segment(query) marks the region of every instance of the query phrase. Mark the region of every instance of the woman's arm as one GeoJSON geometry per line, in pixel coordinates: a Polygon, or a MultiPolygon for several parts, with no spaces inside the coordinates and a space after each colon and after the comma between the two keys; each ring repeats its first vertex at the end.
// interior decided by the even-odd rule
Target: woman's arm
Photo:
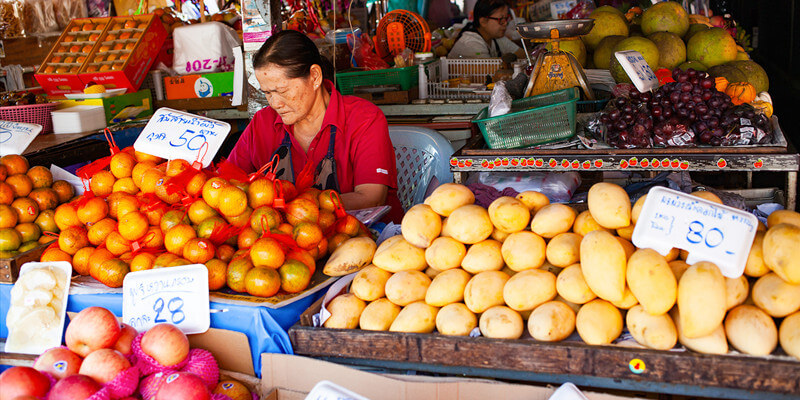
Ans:
{"type": "Polygon", "coordinates": [[[374,207],[386,204],[386,199],[388,191],[388,186],[380,184],[363,184],[355,186],[353,193],[343,193],[340,195],[344,208],[349,210],[356,209],[360,209],[374,207]]]}

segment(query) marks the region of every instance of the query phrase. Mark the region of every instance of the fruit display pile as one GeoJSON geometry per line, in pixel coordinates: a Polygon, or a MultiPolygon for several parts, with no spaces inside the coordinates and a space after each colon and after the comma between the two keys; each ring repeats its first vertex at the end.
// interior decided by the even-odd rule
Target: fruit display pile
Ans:
{"type": "Polygon", "coordinates": [[[159,324],[141,334],[126,324],[120,324],[111,312],[101,307],[89,307],[76,315],[66,329],[65,337],[66,347],[57,347],[46,351],[36,359],[33,367],[13,367],[0,374],[0,385],[3,389],[3,398],[32,398],[53,400],[138,398],[170,400],[190,399],[197,400],[249,400],[253,398],[248,388],[241,382],[225,378],[221,380],[218,365],[212,354],[203,349],[191,349],[187,336],[173,325],[159,324]]]}
{"type": "MultiPolygon", "coordinates": [[[[383,241],[372,253],[364,248],[358,257],[342,260],[338,253],[352,242],[345,242],[330,258],[325,270],[349,272],[359,268],[348,293],[337,296],[326,305],[332,316],[323,323],[328,328],[467,335],[476,330],[488,338],[518,339],[524,336],[540,341],[555,342],[568,338],[575,332],[588,345],[607,345],[619,338],[625,326],[638,343],[651,349],[670,350],[678,343],[700,353],[727,354],[730,346],[748,355],[768,355],[779,345],[788,354],[800,359],[800,268],[795,249],[800,238],[800,212],[776,211],[758,229],[742,277],[726,279],[713,262],[685,263],[687,254],[674,248],[666,257],[650,249],[636,248],[630,240],[646,197],[639,199],[633,206],[626,191],[613,183],[597,183],[588,192],[588,210],[579,213],[565,204],[552,204],[539,192],[524,192],[515,197],[499,197],[487,209],[474,204],[475,196],[465,185],[442,184],[421,204],[409,209],[402,222],[402,234],[383,241]]],[[[719,198],[709,192],[695,192],[696,196],[720,203],[719,198]]]]}

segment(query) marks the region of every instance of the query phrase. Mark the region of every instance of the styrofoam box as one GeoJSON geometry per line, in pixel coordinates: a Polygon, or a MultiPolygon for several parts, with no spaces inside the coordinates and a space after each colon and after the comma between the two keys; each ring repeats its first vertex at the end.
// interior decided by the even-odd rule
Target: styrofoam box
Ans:
{"type": "Polygon", "coordinates": [[[64,134],[88,132],[102,129],[106,127],[105,112],[103,106],[91,106],[81,105],[58,110],[52,112],[53,130],[55,134],[64,134]]]}

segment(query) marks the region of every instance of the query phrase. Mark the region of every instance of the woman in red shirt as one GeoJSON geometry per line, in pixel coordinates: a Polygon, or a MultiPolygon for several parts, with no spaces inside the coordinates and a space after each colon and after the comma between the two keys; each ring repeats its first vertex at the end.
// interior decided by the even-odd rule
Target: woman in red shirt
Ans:
{"type": "Polygon", "coordinates": [[[394,214],[403,212],[396,194],[397,176],[394,151],[388,132],[388,125],[384,115],[374,104],[353,96],[343,96],[333,87],[331,65],[323,61],[316,46],[308,37],[296,31],[280,31],[268,39],[253,57],[254,70],[261,89],[265,93],[270,106],[257,112],[231,152],[229,160],[247,172],[253,172],[272,160],[276,153],[280,158],[276,176],[281,179],[294,182],[306,165],[314,172],[314,187],[322,190],[331,189],[338,190],[345,209],[358,209],[390,204],[394,214]]]}

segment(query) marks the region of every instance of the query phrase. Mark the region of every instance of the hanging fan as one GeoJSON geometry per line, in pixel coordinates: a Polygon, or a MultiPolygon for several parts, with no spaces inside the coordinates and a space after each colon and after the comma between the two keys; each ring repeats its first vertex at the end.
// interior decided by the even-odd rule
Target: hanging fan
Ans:
{"type": "Polygon", "coordinates": [[[376,48],[379,56],[385,59],[400,54],[406,47],[415,52],[429,52],[431,48],[431,34],[427,24],[420,15],[410,11],[398,9],[387,13],[380,21],[377,28],[375,39],[376,48]]]}

